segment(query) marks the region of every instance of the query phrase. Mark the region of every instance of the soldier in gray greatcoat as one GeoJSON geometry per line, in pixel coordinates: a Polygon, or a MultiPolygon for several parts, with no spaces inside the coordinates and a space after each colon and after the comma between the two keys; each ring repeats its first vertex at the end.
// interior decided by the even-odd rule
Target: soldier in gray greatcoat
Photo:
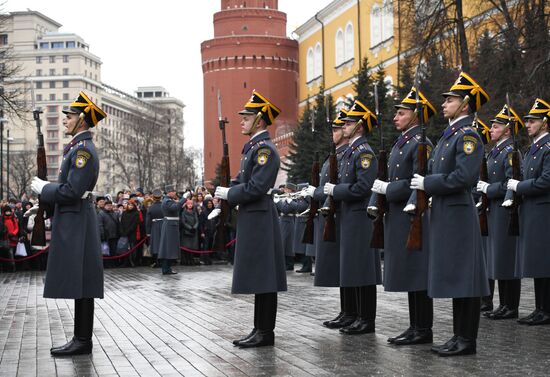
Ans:
{"type": "Polygon", "coordinates": [[[345,123],[343,130],[345,136],[349,138],[349,146],[343,155],[339,173],[339,183],[335,185],[328,182],[324,185],[324,193],[333,196],[334,200],[341,203],[340,232],[340,286],[353,288],[356,294],[358,313],[356,320],[350,325],[339,329],[343,334],[359,334],[375,332],[376,303],[376,285],[381,283],[380,251],[369,248],[372,232],[372,223],[368,221],[366,212],[372,185],[376,177],[377,169],[377,160],[363,133],[373,127],[376,123],[376,116],[365,106],[360,101],[356,100],[344,119],[345,123]]]}
{"type": "Polygon", "coordinates": [[[165,188],[166,196],[162,199],[161,206],[163,217],[158,256],[158,260],[161,261],[162,274],[167,275],[178,274],[170,268],[173,261],[180,258],[180,252],[179,213],[185,199],[183,197],[179,202],[176,191],[175,186],[171,185],[167,185],[165,188]]]}
{"type": "MultiPolygon", "coordinates": [[[[295,256],[293,248],[294,234],[295,213],[293,207],[291,206],[292,198],[283,197],[274,199],[276,206],[279,212],[279,216],[280,228],[284,252],[286,269],[288,271],[293,271],[294,267],[294,256],[295,256]]],[[[289,194],[294,191],[295,184],[288,183],[284,186],[283,190],[285,194],[289,194]]]]}
{"type": "MultiPolygon", "coordinates": [[[[410,188],[410,181],[417,169],[419,145],[422,141],[422,130],[416,110],[417,89],[413,88],[400,104],[396,105],[396,113],[393,119],[396,129],[401,132],[390,153],[388,164],[388,183],[377,179],[372,187],[373,194],[370,201],[369,210],[376,217],[376,195],[386,195],[387,208],[384,219],[384,290],[392,292],[408,292],[410,326],[400,335],[389,338],[387,342],[397,345],[407,345],[431,343],[433,339],[432,331],[433,321],[433,299],[428,296],[428,258],[429,254],[428,241],[428,216],[423,216],[422,246],[421,250],[409,250],[407,246],[411,217],[404,209],[413,192],[410,188]]],[[[430,117],[436,114],[436,109],[419,90],[418,97],[421,104],[423,122],[427,122],[430,117]]],[[[428,158],[432,148],[431,141],[426,138],[428,158]]]]}
{"type": "MultiPolygon", "coordinates": [[[[323,287],[340,287],[340,313],[332,320],[323,321],[323,325],[329,328],[342,328],[348,326],[354,322],[357,316],[356,298],[354,288],[340,287],[340,210],[339,210],[339,203],[334,202],[333,205],[335,206],[335,241],[323,241],[324,232],[326,221],[325,215],[317,216],[317,223],[315,225],[315,278],[314,279],[314,285],[323,287]]],[[[328,158],[324,162],[320,172],[319,187],[309,186],[304,190],[311,200],[317,200],[320,203],[321,211],[326,213],[330,204],[327,194],[324,194],[324,184],[329,182],[330,162],[328,158]]],[[[331,123],[332,139],[335,146],[336,160],[339,165],[348,146],[348,138],[344,137],[343,128],[344,121],[341,119],[346,116],[346,111],[343,108],[336,119],[331,123]]]]}
{"type": "Polygon", "coordinates": [[[242,132],[250,137],[250,141],[246,143],[243,149],[239,172],[230,188],[217,187],[215,196],[228,201],[231,206],[239,206],[232,290],[234,294],[255,294],[254,328],[248,336],[233,342],[237,346],[244,348],[274,345],[274,334],[277,306],[277,292],[287,290],[284,255],[277,211],[269,192],[276,182],[280,161],[277,149],[270,138],[267,129],[281,111],[255,90],[252,96],[240,113],[243,117],[241,122],[242,132]]]}
{"type": "Polygon", "coordinates": [[[44,286],[44,297],[49,298],[75,299],[74,326],[74,336],[67,344],[50,349],[53,356],[67,356],[91,353],[94,312],[94,298],[103,298],[104,292],[103,267],[97,216],[92,200],[91,195],[99,175],[99,159],[89,129],[95,127],[99,121],[105,118],[106,114],[86,96],[85,92],[80,92],[79,96],[64,113],[65,134],[74,137],[63,150],[63,159],[56,184],[34,177],[31,186],[33,191],[40,195],[40,203],[46,207],[48,214],[53,216],[50,246],[44,286]]]}
{"type": "Polygon", "coordinates": [[[517,236],[509,235],[510,213],[502,205],[507,193],[507,182],[512,176],[512,162],[513,144],[510,132],[512,128],[508,124],[515,126],[524,124],[512,109],[510,109],[511,120],[509,119],[507,104],[491,122],[490,137],[496,144],[487,156],[488,182],[478,181],[477,190],[486,194],[489,201],[487,211],[488,234],[487,241],[487,270],[489,279],[494,281],[498,279],[498,285],[500,304],[494,311],[482,313],[489,319],[504,319],[517,318],[520,298],[521,281],[515,270],[517,258],[517,246],[518,240],[517,236]]]}
{"type": "Polygon", "coordinates": [[[162,223],[164,216],[162,209],[161,201],[162,193],[160,189],[155,189],[152,194],[153,202],[148,209],[146,217],[146,234],[150,237],[149,242],[149,249],[155,261],[154,263],[155,267],[158,263],[157,259],[160,248],[161,231],[162,227],[162,223]]]}
{"type": "MultiPolygon", "coordinates": [[[[534,278],[535,300],[535,310],[528,316],[517,321],[522,324],[533,325],[550,324],[550,256],[547,237],[550,232],[550,223],[548,219],[550,215],[550,136],[548,132],[548,123],[550,119],[550,103],[538,97],[526,118],[526,129],[533,142],[523,160],[523,177],[521,181],[509,179],[507,185],[508,190],[513,190],[521,197],[519,222],[520,228],[517,270],[520,277],[534,278]]],[[[504,206],[512,205],[509,200],[504,206]]]]}
{"type": "Polygon", "coordinates": [[[422,190],[432,197],[429,226],[429,255],[428,296],[435,298],[453,298],[453,337],[442,346],[432,346],[432,351],[442,356],[456,356],[476,353],[476,343],[480,313],[480,297],[488,295],[489,291],[486,269],[482,248],[482,239],[477,211],[472,195],[472,190],[478,181],[480,168],[483,156],[483,144],[477,132],[472,126],[473,118],[470,113],[477,111],[489,98],[483,89],[467,74],[462,73],[449,92],[444,93],[443,114],[449,123],[431,156],[428,174],[425,178],[416,173],[411,181],[411,189],[422,190]]]}

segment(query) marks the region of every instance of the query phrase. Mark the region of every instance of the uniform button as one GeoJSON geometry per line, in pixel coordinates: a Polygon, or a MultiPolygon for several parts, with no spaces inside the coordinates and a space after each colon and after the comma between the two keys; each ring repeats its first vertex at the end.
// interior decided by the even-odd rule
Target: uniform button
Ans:
{"type": "Polygon", "coordinates": [[[496,164],[497,162],[495,159],[494,163],[496,164]]]}
{"type": "Polygon", "coordinates": [[[398,153],[401,155],[404,153],[401,151],[398,153]]]}
{"type": "Polygon", "coordinates": [[[410,141],[405,142],[408,144],[410,141]]]}
{"type": "Polygon", "coordinates": [[[535,169],[533,168],[529,169],[532,171],[535,169]]]}
{"type": "Polygon", "coordinates": [[[401,165],[397,164],[396,163],[396,167],[399,167],[401,165]]]}
{"type": "Polygon", "coordinates": [[[493,172],[493,175],[496,175],[496,172],[493,172]]]}
{"type": "Polygon", "coordinates": [[[536,156],[534,156],[533,159],[536,159],[536,156]]]}
{"type": "Polygon", "coordinates": [[[244,160],[247,160],[247,157],[244,157],[244,160]]]}
{"type": "Polygon", "coordinates": [[[441,157],[441,160],[444,160],[444,157],[441,157]]]}
{"type": "Polygon", "coordinates": [[[347,174],[344,176],[348,176],[348,174],[347,174]]]}
{"type": "Polygon", "coordinates": [[[445,146],[448,147],[448,145],[450,144],[446,143],[445,146]]]}
{"type": "Polygon", "coordinates": [[[400,179],[398,178],[397,176],[395,179],[396,181],[400,179]]]}

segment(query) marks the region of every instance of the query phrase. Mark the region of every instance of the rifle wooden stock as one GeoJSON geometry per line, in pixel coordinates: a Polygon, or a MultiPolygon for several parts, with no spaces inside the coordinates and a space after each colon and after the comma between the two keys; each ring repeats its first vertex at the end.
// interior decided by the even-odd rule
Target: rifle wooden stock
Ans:
{"type": "MultiPolygon", "coordinates": [[[[488,219],[487,215],[488,203],[488,199],[487,194],[481,192],[481,205],[478,209],[478,214],[480,226],[481,236],[488,236],[488,219]]],[[[480,169],[480,180],[488,183],[488,178],[487,161],[484,155],[480,169]]]]}
{"type": "MultiPolygon", "coordinates": [[[[408,250],[422,250],[423,230],[422,219],[424,213],[428,207],[428,200],[425,191],[421,190],[416,190],[416,195],[415,212],[411,220],[411,225],[410,227],[406,246],[408,250]]],[[[424,143],[419,143],[417,151],[417,174],[424,176],[426,175],[427,167],[427,145],[424,143]]]]}
{"type": "MultiPolygon", "coordinates": [[[[520,197],[513,191],[513,203],[510,209],[510,221],[508,230],[508,234],[512,236],[519,236],[520,233],[519,228],[519,204],[520,197]]],[[[512,178],[517,180],[521,180],[520,161],[520,152],[515,149],[512,153],[512,178]]]]}
{"type": "MultiPolygon", "coordinates": [[[[335,223],[336,204],[334,199],[332,196],[328,196],[329,208],[328,213],[326,217],[323,232],[323,241],[334,242],[336,241],[336,221],[335,223]]],[[[334,142],[331,146],[331,151],[329,157],[329,182],[333,184],[337,184],[338,173],[337,159],[334,142]]]]}
{"type": "MultiPolygon", "coordinates": [[[[45,152],[43,135],[41,132],[41,128],[40,111],[36,110],[33,112],[33,116],[36,123],[37,131],[37,177],[43,180],[47,180],[47,165],[45,152]]],[[[36,246],[46,246],[45,227],[45,207],[39,200],[39,207],[34,220],[34,225],[31,237],[31,245],[36,246]]]]}
{"type": "MultiPolygon", "coordinates": [[[[314,220],[316,215],[318,211],[319,205],[318,201],[312,197],[311,199],[307,221],[302,238],[302,243],[313,244],[314,242],[314,220]]],[[[317,187],[319,184],[319,176],[320,170],[318,158],[318,154],[316,152],[314,161],[312,165],[311,174],[311,185],[317,187]]]]}
{"type": "MultiPolygon", "coordinates": [[[[213,251],[222,252],[226,250],[227,241],[227,225],[231,210],[227,200],[220,200],[220,212],[218,216],[218,221],[216,224],[213,243],[213,251]]],[[[222,135],[223,154],[220,165],[220,186],[225,187],[230,187],[230,168],[228,146],[225,134],[225,125],[228,121],[221,117],[221,106],[220,99],[218,96],[219,120],[219,125],[222,135]]]]}
{"type": "MultiPolygon", "coordinates": [[[[387,204],[385,195],[377,195],[377,206],[378,210],[376,218],[373,221],[373,231],[370,246],[372,248],[380,249],[384,248],[384,216],[386,209],[387,204]]],[[[384,181],[387,181],[388,177],[387,168],[387,154],[385,150],[381,149],[379,152],[378,167],[377,179],[384,181]]]]}

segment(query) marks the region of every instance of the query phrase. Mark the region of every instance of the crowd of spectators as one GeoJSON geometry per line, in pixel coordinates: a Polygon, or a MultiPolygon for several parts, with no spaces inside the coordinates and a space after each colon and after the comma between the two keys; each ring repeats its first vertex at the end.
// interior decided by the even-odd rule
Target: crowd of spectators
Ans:
{"type": "MultiPolygon", "coordinates": [[[[139,188],[132,191],[128,190],[118,191],[116,195],[102,194],[94,197],[98,216],[98,230],[102,245],[102,254],[107,257],[117,257],[104,260],[104,268],[148,266],[158,267],[156,256],[148,249],[150,227],[147,223],[147,211],[151,204],[159,199],[139,188]],[[132,250],[128,255],[120,257],[132,250]]],[[[203,253],[212,249],[217,218],[208,219],[208,216],[217,205],[217,199],[212,196],[205,187],[201,186],[178,194],[186,199],[180,210],[180,244],[182,248],[180,264],[196,266],[203,264],[208,265],[215,261],[232,262],[232,248],[230,247],[223,253],[203,253]]],[[[47,252],[34,258],[21,259],[39,252],[39,248],[31,247],[30,241],[35,216],[25,217],[24,213],[34,205],[36,199],[21,200],[0,201],[2,215],[0,223],[0,258],[16,261],[0,261],[0,272],[14,272],[20,270],[45,269],[47,261],[47,252]]],[[[49,242],[50,221],[46,220],[46,238],[49,242]]]]}

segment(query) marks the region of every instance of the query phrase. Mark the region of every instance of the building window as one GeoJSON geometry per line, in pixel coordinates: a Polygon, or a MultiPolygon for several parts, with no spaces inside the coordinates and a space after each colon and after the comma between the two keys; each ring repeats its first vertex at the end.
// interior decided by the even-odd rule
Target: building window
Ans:
{"type": "Polygon", "coordinates": [[[63,93],[63,100],[69,100],[69,94],[67,93],[63,93]]]}
{"type": "Polygon", "coordinates": [[[343,29],[338,29],[335,40],[336,59],[336,66],[338,66],[342,64],[345,60],[344,59],[344,34],[342,30],[343,29]]]}
{"type": "Polygon", "coordinates": [[[55,101],[56,100],[56,96],[55,93],[51,93],[49,96],[49,100],[51,101],[55,101]]]}
{"type": "Polygon", "coordinates": [[[37,69],[36,72],[36,76],[42,76],[42,70],[41,69],[37,69]]]}
{"type": "Polygon", "coordinates": [[[55,49],[64,48],[64,42],[52,42],[52,48],[55,49]]]}
{"type": "Polygon", "coordinates": [[[49,49],[49,42],[40,42],[40,49],[49,49]]]}
{"type": "Polygon", "coordinates": [[[69,61],[69,56],[67,55],[63,55],[63,61],[64,63],[68,63],[69,61]]]}
{"type": "Polygon", "coordinates": [[[55,56],[50,56],[49,58],[49,62],[51,63],[55,63],[55,56]]]}
{"type": "Polygon", "coordinates": [[[62,82],[63,89],[64,88],[68,88],[69,86],[69,81],[65,80],[62,82]]]}
{"type": "Polygon", "coordinates": [[[315,47],[314,56],[314,77],[316,78],[322,76],[322,68],[323,64],[322,59],[322,52],[321,45],[322,44],[318,43],[315,47]]]}
{"type": "Polygon", "coordinates": [[[345,36],[344,41],[345,39],[344,60],[348,61],[354,58],[354,34],[353,25],[350,21],[346,27],[345,32],[345,36]]]}
{"type": "Polygon", "coordinates": [[[67,68],[63,68],[63,75],[68,75],[69,73],[69,69],[67,68]]]}
{"type": "Polygon", "coordinates": [[[36,101],[41,102],[42,100],[42,94],[37,94],[36,97],[36,101]]]}
{"type": "Polygon", "coordinates": [[[42,83],[41,81],[37,81],[36,84],[36,89],[42,89],[42,83]]]}
{"type": "Polygon", "coordinates": [[[37,56],[36,58],[36,62],[37,64],[41,64],[42,60],[42,57],[41,56],[37,56]]]}
{"type": "MultiPolygon", "coordinates": [[[[47,156],[47,163],[51,165],[57,165],[58,163],[58,156],[47,156]]],[[[52,175],[49,173],[48,173],[48,174],[52,175]]],[[[55,174],[54,172],[53,174],[55,174]]]]}
{"type": "Polygon", "coordinates": [[[55,69],[53,68],[49,70],[49,74],[50,76],[54,76],[55,74],[55,69]]]}
{"type": "Polygon", "coordinates": [[[48,149],[50,151],[56,151],[58,147],[58,144],[56,143],[47,143],[48,149]]]}
{"type": "Polygon", "coordinates": [[[50,113],[56,113],[58,108],[58,107],[54,105],[49,105],[51,106],[47,106],[47,112],[50,113]]]}
{"type": "Polygon", "coordinates": [[[313,48],[309,48],[307,55],[307,66],[306,81],[309,82],[313,80],[315,78],[314,73],[314,55],[313,48]]]}
{"type": "Polygon", "coordinates": [[[8,43],[8,35],[6,34],[0,34],[0,45],[2,46],[6,46],[8,43]]]}
{"type": "Polygon", "coordinates": [[[46,118],[48,119],[47,122],[48,126],[54,126],[58,124],[58,117],[49,117],[51,118],[46,118]]]}
{"type": "Polygon", "coordinates": [[[49,84],[49,88],[55,88],[56,86],[56,82],[54,81],[50,81],[49,84]]]}
{"type": "Polygon", "coordinates": [[[66,43],[66,47],[69,48],[75,48],[75,42],[73,41],[69,41],[67,42],[66,43]]]}
{"type": "Polygon", "coordinates": [[[370,16],[371,26],[371,48],[393,37],[393,4],[392,0],[384,0],[381,8],[378,4],[373,5],[370,16]]]}

